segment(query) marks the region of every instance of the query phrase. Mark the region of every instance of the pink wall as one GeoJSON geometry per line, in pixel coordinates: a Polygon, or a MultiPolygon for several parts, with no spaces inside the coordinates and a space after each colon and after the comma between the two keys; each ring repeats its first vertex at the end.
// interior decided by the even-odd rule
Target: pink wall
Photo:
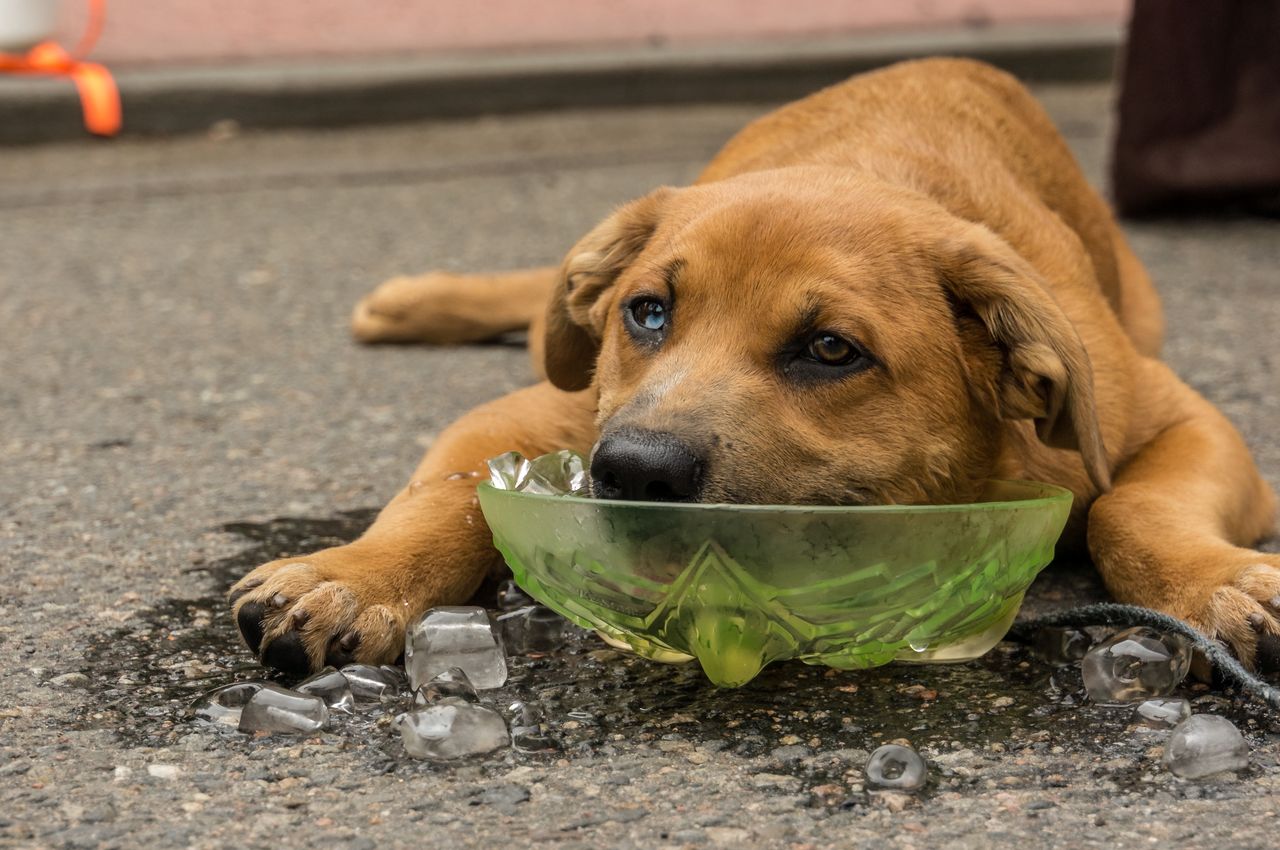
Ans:
{"type": "MultiPolygon", "coordinates": [[[[1120,21],[1127,10],[1127,0],[107,0],[107,25],[93,56],[117,64],[209,62],[333,55],[375,55],[393,53],[433,53],[474,49],[550,47],[566,45],[639,44],[659,40],[674,42],[721,41],[842,34],[881,28],[931,28],[980,23],[1120,21]]],[[[64,0],[60,40],[69,45],[78,41],[86,0],[64,0]]]]}

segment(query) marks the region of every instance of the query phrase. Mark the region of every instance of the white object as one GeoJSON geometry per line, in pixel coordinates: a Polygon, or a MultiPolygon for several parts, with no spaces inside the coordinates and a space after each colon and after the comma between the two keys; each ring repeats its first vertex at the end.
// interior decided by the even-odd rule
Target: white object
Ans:
{"type": "Polygon", "coordinates": [[[59,0],[0,0],[0,51],[11,52],[24,52],[34,45],[51,37],[55,30],[57,20],[59,0]]]}

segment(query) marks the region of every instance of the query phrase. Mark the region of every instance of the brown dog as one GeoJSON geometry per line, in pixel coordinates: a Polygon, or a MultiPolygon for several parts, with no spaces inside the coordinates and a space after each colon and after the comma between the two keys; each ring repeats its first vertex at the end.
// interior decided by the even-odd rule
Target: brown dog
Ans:
{"type": "Polygon", "coordinates": [[[590,452],[597,497],[788,503],[963,502],[989,477],[1038,479],[1065,485],[1077,495],[1071,534],[1084,541],[1114,597],[1183,617],[1252,660],[1259,631],[1280,634],[1280,557],[1247,549],[1271,527],[1276,502],[1232,425],[1157,360],[1163,330],[1159,303],[1147,275],[1044,112],[1015,80],[988,66],[960,60],[928,60],[862,75],[765,116],[733,138],[692,188],[662,188],[614,212],[574,247],[561,268],[462,278],[439,274],[390,280],[357,306],[353,330],[361,341],[467,342],[525,326],[549,380],[473,410],[441,435],[412,478],[361,539],[344,546],[261,566],[236,585],[231,594],[242,635],[266,665],[297,671],[345,661],[388,662],[401,652],[405,621],[432,605],[463,602],[498,561],[473,491],[487,458],[515,448],[529,456],[564,447],[590,452]]]}

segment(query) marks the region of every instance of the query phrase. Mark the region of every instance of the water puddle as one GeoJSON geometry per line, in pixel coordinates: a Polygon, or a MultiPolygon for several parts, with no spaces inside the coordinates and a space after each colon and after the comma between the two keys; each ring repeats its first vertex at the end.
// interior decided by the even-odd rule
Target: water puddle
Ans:
{"type": "MultiPolygon", "coordinates": [[[[578,633],[554,654],[510,659],[511,679],[504,687],[481,695],[500,709],[517,700],[538,704],[545,713],[558,749],[545,755],[503,751],[468,763],[488,773],[508,770],[513,763],[546,763],[611,758],[648,749],[705,754],[723,749],[766,764],[769,772],[797,777],[808,788],[850,780],[850,751],[868,752],[882,743],[903,739],[927,756],[973,750],[1002,763],[1001,776],[1034,770],[1038,755],[1061,754],[1079,764],[1104,764],[1107,779],[1122,786],[1138,783],[1153,767],[1147,752],[1164,738],[1134,729],[1132,709],[1101,708],[1085,703],[1078,668],[1049,668],[1021,646],[1006,642],[980,660],[956,665],[895,665],[867,671],[838,671],[792,663],[771,666],[744,688],[715,689],[694,665],[666,666],[615,652],[589,633],[578,633]]],[[[204,746],[243,748],[280,745],[281,738],[259,738],[213,729],[189,717],[187,705],[202,692],[229,682],[268,678],[289,685],[294,681],[264,671],[241,645],[221,592],[256,564],[354,540],[377,513],[366,509],[327,519],[284,518],[262,523],[234,523],[223,528],[250,544],[236,556],[194,566],[218,591],[206,598],[166,602],[141,614],[141,624],[107,633],[89,648],[82,671],[102,688],[75,720],[76,727],[112,729],[125,746],[173,746],[192,734],[204,746]]],[[[451,769],[407,758],[390,721],[399,707],[386,706],[338,720],[327,734],[372,771],[412,772],[451,769]]],[[[1253,745],[1255,763],[1275,764],[1271,749],[1280,725],[1265,708],[1186,682],[1178,694],[1191,698],[1195,712],[1222,714],[1236,723],[1253,745]]],[[[942,776],[953,790],[983,781],[943,769],[942,776]]],[[[496,583],[484,586],[473,603],[496,608],[496,583]]],[[[1035,780],[1051,785],[1062,777],[1042,776],[1035,780]]],[[[861,805],[847,799],[826,804],[861,805]]]]}

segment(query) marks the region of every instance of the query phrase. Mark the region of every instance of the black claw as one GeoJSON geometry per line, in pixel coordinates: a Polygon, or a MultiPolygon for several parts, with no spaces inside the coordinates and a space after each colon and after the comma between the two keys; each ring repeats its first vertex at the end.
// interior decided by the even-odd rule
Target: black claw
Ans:
{"type": "Polygon", "coordinates": [[[237,625],[246,644],[254,654],[258,654],[264,633],[262,621],[267,609],[264,605],[258,602],[248,602],[241,607],[237,615],[237,625]]]}
{"type": "Polygon", "coordinates": [[[326,664],[337,667],[341,667],[355,662],[355,652],[359,645],[360,637],[358,633],[349,632],[340,638],[336,638],[330,643],[326,657],[326,664]]]}
{"type": "Polygon", "coordinates": [[[309,673],[311,669],[310,659],[303,646],[301,635],[295,631],[290,631],[277,638],[265,647],[262,654],[262,663],[266,666],[288,673],[297,675],[309,673]]]}

